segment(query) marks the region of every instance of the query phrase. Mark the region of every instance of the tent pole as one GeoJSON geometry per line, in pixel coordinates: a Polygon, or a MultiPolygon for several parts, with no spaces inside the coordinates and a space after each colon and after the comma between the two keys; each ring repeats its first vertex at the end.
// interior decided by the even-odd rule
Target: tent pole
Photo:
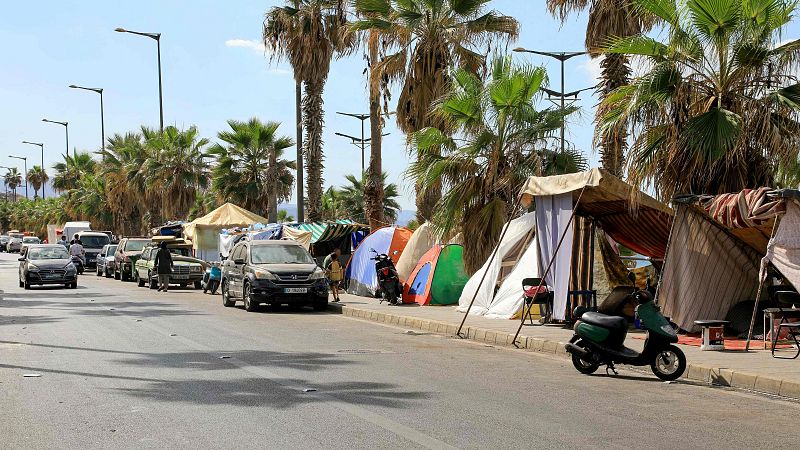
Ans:
{"type": "MultiPolygon", "coordinates": [[[[574,220],[575,215],[583,194],[588,183],[588,181],[582,188],[572,210],[571,215],[564,232],[561,236],[553,253],[545,271],[540,280],[540,282],[535,292],[538,292],[541,288],[547,276],[548,276],[554,262],[568,231],[571,224],[574,220]]],[[[512,341],[513,345],[518,348],[517,339],[524,324],[524,319],[519,325],[515,335],[512,341]]],[[[533,305],[532,303],[526,307],[523,303],[523,318],[528,316],[533,305]]]]}
{"type": "Polygon", "coordinates": [[[514,213],[521,203],[522,195],[519,195],[510,213],[509,218],[506,222],[500,237],[493,250],[487,263],[486,271],[484,270],[483,274],[475,291],[457,331],[456,336],[463,338],[465,337],[460,334],[463,327],[480,289],[485,279],[488,272],[488,266],[493,261],[506,234],[514,213]]]}
{"type": "MultiPolygon", "coordinates": [[[[749,351],[749,347],[752,337],[755,322],[758,311],[758,306],[763,288],[764,282],[767,277],[766,268],[765,264],[769,264],[766,260],[766,254],[761,262],[761,267],[759,271],[759,285],[755,301],[746,343],[745,352],[749,351]],[[764,272],[763,277],[761,272],[763,267],[764,272]]],[[[777,216],[770,237],[766,253],[768,254],[780,220],[780,216],[777,216]]],[[[772,333],[773,325],[774,324],[770,323],[770,329],[772,333]]],[[[766,334],[766,329],[761,331],[766,334]]]]}

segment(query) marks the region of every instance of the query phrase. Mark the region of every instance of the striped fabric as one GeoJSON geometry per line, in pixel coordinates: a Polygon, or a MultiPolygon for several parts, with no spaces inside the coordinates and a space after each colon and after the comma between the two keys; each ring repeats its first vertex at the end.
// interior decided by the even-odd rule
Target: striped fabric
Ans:
{"type": "Polygon", "coordinates": [[[304,231],[308,231],[312,233],[311,243],[323,242],[327,241],[336,240],[348,235],[353,232],[365,229],[365,225],[358,224],[348,219],[343,219],[333,222],[326,222],[304,223],[292,225],[293,227],[304,231]]]}
{"type": "MultiPolygon", "coordinates": [[[[572,259],[570,283],[570,291],[578,291],[591,290],[593,285],[593,280],[594,228],[590,219],[576,215],[574,225],[574,237],[572,251],[572,259]]],[[[584,296],[575,296],[571,301],[571,308],[578,306],[589,306],[587,303],[588,299],[584,296]]]]}
{"type": "Polygon", "coordinates": [[[582,201],[577,211],[580,216],[592,217],[600,228],[617,242],[622,244],[640,254],[657,259],[663,259],[672,224],[672,216],[666,212],[641,205],[635,211],[631,211],[631,203],[625,199],[616,201],[596,202],[582,201]]]}
{"type": "Polygon", "coordinates": [[[700,202],[709,215],[727,228],[747,228],[761,226],[785,211],[785,203],[779,198],[773,198],[767,195],[773,189],[765,187],[755,189],[746,189],[740,192],[700,198],[700,202]]]}
{"type": "Polygon", "coordinates": [[[666,261],[659,291],[658,301],[667,317],[671,318],[680,328],[692,332],[700,330],[693,321],[705,319],[724,319],[731,307],[742,301],[755,299],[758,287],[759,264],[762,255],[754,249],[731,237],[721,226],[709,219],[704,210],[685,204],[678,204],[670,246],[670,252],[666,261]]]}

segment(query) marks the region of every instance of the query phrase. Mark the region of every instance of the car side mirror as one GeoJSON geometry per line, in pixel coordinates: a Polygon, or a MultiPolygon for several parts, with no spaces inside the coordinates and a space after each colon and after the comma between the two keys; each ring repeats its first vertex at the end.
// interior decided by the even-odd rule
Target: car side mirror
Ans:
{"type": "Polygon", "coordinates": [[[25,261],[25,257],[21,257],[17,259],[19,260],[17,261],[25,261]]]}
{"type": "Polygon", "coordinates": [[[235,264],[238,265],[242,265],[246,263],[246,261],[244,259],[240,258],[236,258],[234,261],[235,264]]]}

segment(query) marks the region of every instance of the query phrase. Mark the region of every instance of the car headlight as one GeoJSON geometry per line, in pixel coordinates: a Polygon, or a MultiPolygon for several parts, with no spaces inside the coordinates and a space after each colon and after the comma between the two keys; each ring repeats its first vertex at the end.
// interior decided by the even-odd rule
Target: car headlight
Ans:
{"type": "Polygon", "coordinates": [[[28,267],[28,271],[31,272],[37,272],[40,270],[39,267],[33,264],[29,264],[28,267]]]}
{"type": "Polygon", "coordinates": [[[202,267],[199,265],[194,265],[190,266],[190,271],[192,272],[199,273],[202,271],[202,267]]]}
{"type": "Polygon", "coordinates": [[[309,280],[318,280],[326,278],[326,273],[322,269],[318,268],[310,275],[309,280]]]}
{"type": "Polygon", "coordinates": [[[255,276],[257,279],[272,280],[278,280],[277,276],[271,272],[263,269],[254,269],[253,272],[255,276]]]}

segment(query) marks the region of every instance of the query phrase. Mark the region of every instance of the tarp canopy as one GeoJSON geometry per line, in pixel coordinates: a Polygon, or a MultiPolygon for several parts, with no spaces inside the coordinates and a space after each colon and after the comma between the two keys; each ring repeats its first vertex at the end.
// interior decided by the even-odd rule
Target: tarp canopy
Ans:
{"type": "Polygon", "coordinates": [[[226,203],[208,214],[184,225],[183,234],[193,242],[193,246],[197,257],[209,261],[216,261],[220,259],[219,252],[219,234],[222,230],[237,227],[249,227],[258,223],[268,223],[267,219],[231,203],[226,203]]]}
{"type": "Polygon", "coordinates": [[[307,250],[309,250],[311,244],[312,238],[312,232],[299,229],[291,226],[285,225],[282,231],[282,239],[288,239],[293,240],[299,243],[307,250]]]}
{"type": "Polygon", "coordinates": [[[321,222],[293,224],[288,226],[303,231],[311,232],[311,244],[328,241],[337,240],[349,235],[353,232],[368,228],[366,225],[356,223],[348,219],[343,219],[333,222],[321,222]]]}
{"type": "Polygon", "coordinates": [[[438,243],[432,232],[429,223],[425,222],[416,229],[411,236],[403,253],[396,264],[397,271],[401,279],[407,280],[415,268],[422,257],[432,248],[438,243]]]}
{"type": "Polygon", "coordinates": [[[395,262],[401,256],[412,234],[409,229],[402,227],[384,227],[372,233],[363,240],[353,254],[348,263],[345,276],[348,281],[347,292],[351,294],[362,296],[374,296],[377,290],[377,276],[375,268],[375,263],[372,259],[375,255],[372,250],[380,254],[388,254],[395,262]]]}
{"type": "MultiPolygon", "coordinates": [[[[658,292],[658,300],[664,311],[680,328],[689,331],[699,331],[693,321],[703,319],[724,319],[731,308],[739,302],[755,299],[758,293],[760,267],[762,259],[773,263],[780,272],[792,273],[791,265],[800,264],[791,243],[800,233],[800,229],[792,227],[793,220],[782,221],[776,232],[776,241],[769,243],[776,218],[784,215],[789,204],[794,216],[796,204],[786,201],[795,191],[773,191],[769,188],[758,188],[731,194],[678,196],[673,201],[677,209],[667,256],[658,292]],[[778,254],[784,254],[788,257],[785,263],[778,254]]],[[[792,280],[790,275],[784,274],[793,284],[799,280],[792,280]]]]}
{"type": "Polygon", "coordinates": [[[530,206],[536,196],[555,196],[568,193],[572,195],[574,203],[581,199],[575,214],[593,219],[599,227],[616,241],[640,254],[657,259],[663,259],[665,253],[671,225],[672,210],[668,206],[633,187],[603,169],[596,168],[586,171],[577,173],[544,177],[529,177],[522,191],[522,202],[524,206],[530,206]]]}
{"type": "Polygon", "coordinates": [[[417,303],[423,305],[448,305],[458,303],[462,291],[469,278],[465,272],[463,258],[463,246],[455,245],[436,245],[423,255],[418,264],[411,274],[404,286],[403,293],[403,303],[417,303]]]}

